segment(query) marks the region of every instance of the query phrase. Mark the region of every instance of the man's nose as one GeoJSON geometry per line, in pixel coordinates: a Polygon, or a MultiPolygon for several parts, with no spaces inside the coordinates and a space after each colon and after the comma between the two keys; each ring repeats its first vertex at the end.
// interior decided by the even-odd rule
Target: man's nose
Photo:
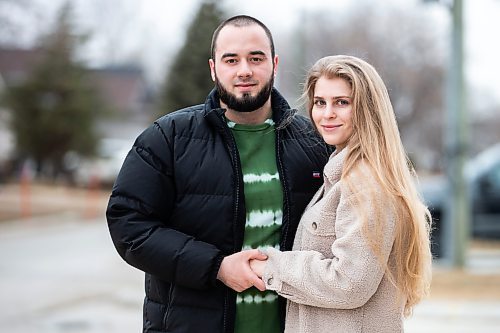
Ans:
{"type": "Polygon", "coordinates": [[[241,61],[239,66],[237,75],[240,77],[249,77],[252,75],[252,71],[247,61],[241,61]]]}

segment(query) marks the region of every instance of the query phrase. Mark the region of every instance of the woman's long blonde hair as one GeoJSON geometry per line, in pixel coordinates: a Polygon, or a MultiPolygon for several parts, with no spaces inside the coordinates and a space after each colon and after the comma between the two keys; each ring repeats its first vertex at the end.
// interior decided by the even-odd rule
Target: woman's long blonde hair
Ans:
{"type": "MultiPolygon", "coordinates": [[[[353,187],[348,177],[362,164],[367,166],[384,193],[390,201],[396,212],[396,233],[391,256],[391,264],[385,263],[390,278],[406,301],[404,311],[405,315],[411,314],[412,308],[429,292],[431,276],[431,257],[429,237],[431,218],[427,207],[423,204],[415,185],[415,173],[402,144],[395,116],[386,87],[378,73],[370,64],[356,57],[339,55],[325,57],[317,61],[309,71],[305,84],[303,97],[306,101],[310,117],[312,112],[315,84],[321,76],[328,79],[342,78],[350,84],[352,92],[352,114],[353,132],[347,144],[348,154],[345,159],[342,180],[353,187]]],[[[371,245],[377,244],[378,235],[376,230],[367,234],[371,245]]],[[[362,202],[363,198],[359,197],[357,201],[362,202]]],[[[381,217],[384,212],[375,215],[381,217]]]]}

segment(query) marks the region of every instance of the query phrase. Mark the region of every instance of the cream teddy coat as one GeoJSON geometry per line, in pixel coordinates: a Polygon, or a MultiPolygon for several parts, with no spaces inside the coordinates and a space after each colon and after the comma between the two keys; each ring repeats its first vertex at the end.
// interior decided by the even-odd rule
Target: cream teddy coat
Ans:
{"type": "MultiPolygon", "coordinates": [[[[384,266],[374,254],[362,233],[362,221],[356,214],[348,199],[350,194],[340,179],[344,159],[348,149],[344,149],[337,154],[333,154],[324,170],[324,185],[316,194],[302,216],[294,242],[293,251],[284,252],[271,248],[263,250],[269,257],[263,276],[267,289],[275,291],[287,299],[285,332],[289,333],[338,332],[344,333],[357,332],[382,333],[403,332],[403,309],[405,300],[397,297],[396,289],[387,276],[384,266]]],[[[367,219],[368,226],[373,225],[373,207],[378,204],[383,206],[384,230],[380,245],[383,260],[390,263],[392,246],[394,241],[395,220],[393,210],[376,194],[372,194],[369,200],[363,200],[362,207],[367,219]]],[[[361,185],[377,186],[374,180],[366,172],[353,177],[361,185]]]]}

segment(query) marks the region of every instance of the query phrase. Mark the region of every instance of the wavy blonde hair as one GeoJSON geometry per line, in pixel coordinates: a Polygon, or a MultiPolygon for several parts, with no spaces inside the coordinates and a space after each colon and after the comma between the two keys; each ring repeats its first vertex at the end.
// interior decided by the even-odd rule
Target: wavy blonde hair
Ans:
{"type": "MultiPolygon", "coordinates": [[[[350,56],[339,55],[325,57],[317,61],[310,70],[305,83],[303,96],[310,117],[313,107],[315,84],[321,76],[328,79],[339,78],[346,80],[350,85],[352,92],[352,114],[353,132],[347,144],[348,151],[342,173],[342,180],[351,190],[356,187],[350,179],[354,173],[359,177],[361,168],[367,166],[377,185],[382,191],[384,198],[396,212],[395,238],[391,254],[390,263],[384,263],[390,280],[397,288],[401,297],[405,298],[404,314],[407,316],[411,314],[413,306],[428,294],[430,287],[432,258],[429,238],[431,219],[429,211],[422,201],[415,185],[416,175],[402,144],[395,116],[385,84],[373,66],[358,58],[350,56]]],[[[376,254],[381,254],[376,244],[384,229],[383,212],[384,207],[374,207],[379,210],[376,214],[375,228],[364,228],[369,242],[376,254]]],[[[371,191],[354,191],[358,209],[365,200],[362,196],[371,191]]],[[[359,209],[359,216],[364,216],[364,212],[359,209]]],[[[372,192],[380,190],[372,188],[372,192]]]]}

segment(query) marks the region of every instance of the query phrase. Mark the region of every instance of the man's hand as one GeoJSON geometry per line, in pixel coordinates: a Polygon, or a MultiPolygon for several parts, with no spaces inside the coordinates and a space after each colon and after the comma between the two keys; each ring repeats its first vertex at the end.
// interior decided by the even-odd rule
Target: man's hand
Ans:
{"type": "Polygon", "coordinates": [[[224,284],[237,292],[241,292],[253,286],[262,291],[266,290],[264,282],[252,271],[249,263],[251,259],[266,260],[267,256],[255,248],[254,250],[242,251],[231,255],[224,258],[221,264],[217,277],[224,284]]]}

